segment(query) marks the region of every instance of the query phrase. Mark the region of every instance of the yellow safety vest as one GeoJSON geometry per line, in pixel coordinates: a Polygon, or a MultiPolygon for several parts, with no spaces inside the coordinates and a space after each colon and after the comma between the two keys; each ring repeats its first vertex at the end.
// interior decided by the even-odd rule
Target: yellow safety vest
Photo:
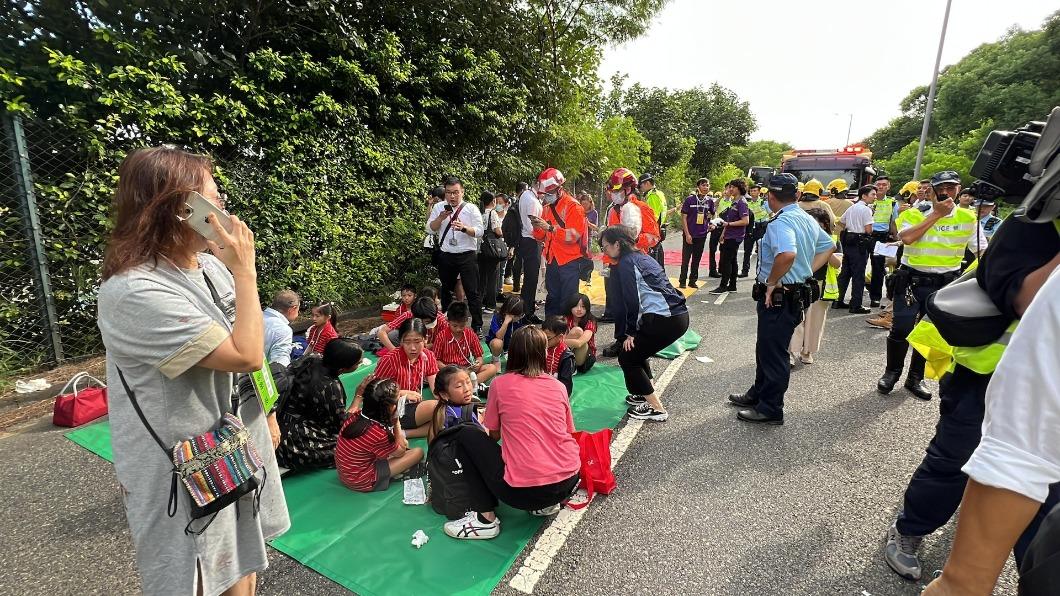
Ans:
{"type": "MultiPolygon", "coordinates": [[[[839,292],[838,281],[839,269],[827,264],[823,294],[823,300],[835,300],[839,298],[839,292]]],[[[838,242],[838,236],[834,234],[830,236],[834,242],[838,242]]]]}
{"type": "Polygon", "coordinates": [[[768,217],[768,213],[762,205],[762,200],[749,200],[747,203],[751,212],[753,213],[755,222],[765,222],[768,217]]]}
{"type": "MultiPolygon", "coordinates": [[[[903,254],[902,263],[924,273],[944,273],[959,270],[967,244],[972,235],[976,233],[977,220],[976,214],[964,209],[954,209],[950,215],[939,220],[915,243],[905,246],[903,254]]],[[[914,226],[922,222],[927,216],[917,209],[908,209],[899,216],[897,224],[900,231],[906,224],[914,226]]]]}
{"type": "Polygon", "coordinates": [[[873,208],[873,222],[876,224],[886,224],[889,226],[895,206],[895,199],[888,197],[884,197],[884,198],[875,202],[873,208]]]}

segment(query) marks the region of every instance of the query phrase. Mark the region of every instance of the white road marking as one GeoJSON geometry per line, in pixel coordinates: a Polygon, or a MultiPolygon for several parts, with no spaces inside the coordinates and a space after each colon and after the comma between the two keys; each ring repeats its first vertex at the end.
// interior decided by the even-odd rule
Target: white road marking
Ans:
{"type": "Polygon", "coordinates": [[[728,295],[728,293],[723,293],[718,296],[714,303],[716,305],[720,305],[724,303],[728,295]]]}
{"type": "MultiPolygon", "coordinates": [[[[526,594],[532,594],[535,586],[578,523],[591,508],[591,506],[578,510],[562,509],[538,538],[533,548],[509,583],[511,587],[526,594]]],[[[629,419],[627,423],[611,443],[612,469],[616,466],[644,424],[641,420],[629,419]]],[[[668,385],[691,352],[683,352],[669,364],[655,385],[656,393],[661,397],[668,385]]],[[[585,500],[586,496],[584,490],[579,490],[575,501],[585,500]]]]}

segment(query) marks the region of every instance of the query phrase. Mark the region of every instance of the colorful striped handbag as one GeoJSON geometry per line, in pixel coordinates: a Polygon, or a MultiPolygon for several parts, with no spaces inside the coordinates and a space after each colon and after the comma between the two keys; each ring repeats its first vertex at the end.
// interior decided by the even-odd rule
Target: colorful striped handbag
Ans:
{"type": "Polygon", "coordinates": [[[178,480],[183,484],[192,501],[190,505],[191,519],[185,529],[186,534],[200,534],[206,530],[218,512],[237,501],[243,496],[256,491],[254,503],[254,516],[258,511],[261,491],[267,475],[261,457],[253,444],[248,430],[238,416],[238,398],[232,395],[233,413],[225,413],[216,429],[181,441],[168,449],[146,419],[120,368],[118,374],[123,386],[142,423],[173,464],[173,475],[167,512],[170,517],[175,517],[178,507],[178,480]],[[211,518],[198,529],[191,529],[195,521],[208,516],[211,518]],[[263,474],[260,483],[255,475],[260,470],[263,474]]]}

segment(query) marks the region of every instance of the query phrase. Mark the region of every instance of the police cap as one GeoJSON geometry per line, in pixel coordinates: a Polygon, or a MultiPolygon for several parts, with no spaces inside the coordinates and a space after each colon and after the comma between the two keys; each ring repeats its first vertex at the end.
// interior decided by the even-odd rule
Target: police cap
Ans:
{"type": "Polygon", "coordinates": [[[960,184],[960,177],[955,171],[949,170],[939,172],[933,175],[930,182],[932,187],[936,187],[943,184],[960,184]]]}
{"type": "Polygon", "coordinates": [[[975,207],[986,206],[993,206],[996,204],[994,199],[990,198],[979,198],[972,202],[975,207]]]}
{"type": "Polygon", "coordinates": [[[650,181],[654,183],[653,175],[649,173],[643,173],[638,180],[638,184],[643,184],[645,182],[650,181]]]}
{"type": "Polygon", "coordinates": [[[789,173],[781,173],[770,176],[768,183],[768,190],[775,193],[793,195],[796,191],[798,187],[798,181],[796,177],[789,173]]]}

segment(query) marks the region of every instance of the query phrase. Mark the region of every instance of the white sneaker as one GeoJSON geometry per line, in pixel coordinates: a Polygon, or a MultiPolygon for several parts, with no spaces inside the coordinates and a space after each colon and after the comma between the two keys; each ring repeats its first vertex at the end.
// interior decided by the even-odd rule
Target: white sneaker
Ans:
{"type": "Polygon", "coordinates": [[[530,514],[534,516],[546,517],[558,514],[561,509],[561,504],[555,504],[555,505],[541,509],[528,511],[530,514]]]}
{"type": "Polygon", "coordinates": [[[499,518],[489,523],[483,523],[479,518],[477,512],[468,512],[464,518],[448,522],[444,524],[444,530],[447,535],[456,539],[477,540],[492,539],[499,535],[500,529],[500,522],[499,518]]]}
{"type": "Polygon", "coordinates": [[[814,358],[813,354],[800,354],[800,359],[803,364],[814,364],[814,358]]]}

